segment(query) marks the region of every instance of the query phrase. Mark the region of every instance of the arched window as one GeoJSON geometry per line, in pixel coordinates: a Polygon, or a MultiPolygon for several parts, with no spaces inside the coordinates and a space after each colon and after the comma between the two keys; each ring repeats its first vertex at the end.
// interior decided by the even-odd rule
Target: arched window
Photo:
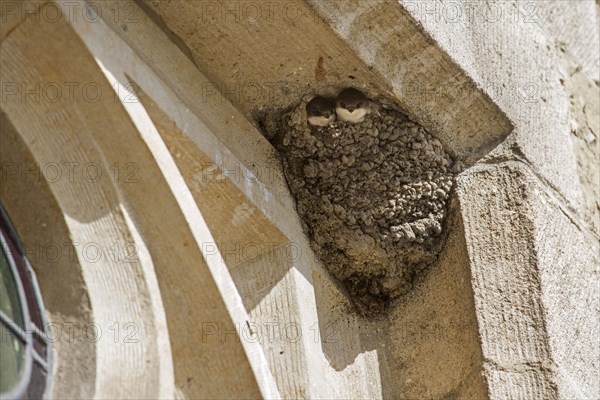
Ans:
{"type": "Polygon", "coordinates": [[[44,309],[35,275],[4,209],[0,203],[0,399],[19,399],[24,398],[41,399],[48,387],[51,362],[51,349],[48,340],[47,324],[44,314],[44,309]]]}

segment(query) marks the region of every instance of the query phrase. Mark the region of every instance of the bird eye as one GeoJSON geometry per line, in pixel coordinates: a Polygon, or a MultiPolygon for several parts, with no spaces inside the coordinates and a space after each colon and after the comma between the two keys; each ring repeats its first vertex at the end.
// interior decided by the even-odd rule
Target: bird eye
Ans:
{"type": "Polygon", "coordinates": [[[346,106],[345,102],[340,102],[340,105],[345,108],[346,106]]]}

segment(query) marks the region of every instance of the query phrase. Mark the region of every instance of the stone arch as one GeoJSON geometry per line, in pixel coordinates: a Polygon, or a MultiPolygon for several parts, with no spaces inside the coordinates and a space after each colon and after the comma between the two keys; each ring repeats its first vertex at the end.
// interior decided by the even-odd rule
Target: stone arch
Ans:
{"type": "MultiPolygon", "coordinates": [[[[27,21],[16,27],[4,41],[2,49],[2,81],[30,85],[72,81],[95,86],[100,96],[91,98],[82,90],[75,90],[73,98],[53,102],[44,97],[9,98],[4,109],[16,133],[40,166],[69,163],[77,167],[75,177],[47,181],[49,192],[54,196],[70,240],[80,245],[74,252],[87,288],[93,321],[103,333],[95,344],[95,377],[85,376],[92,384],[89,397],[106,398],[194,397],[200,394],[210,397],[278,396],[259,344],[240,341],[237,332],[230,329],[204,341],[205,326],[230,327],[248,319],[219,253],[206,255],[203,244],[214,240],[170,156],[143,107],[136,105],[129,107],[111,83],[125,84],[121,71],[107,71],[100,55],[92,54],[69,24],[27,21]],[[68,51],[42,46],[44,37],[57,34],[72,41],[68,51]],[[85,253],[85,244],[97,249],[101,256],[85,253]],[[23,52],[25,41],[38,44],[23,52]],[[109,80],[113,73],[118,74],[121,81],[109,80]],[[128,329],[116,336],[117,329],[128,329]],[[236,374],[224,373],[235,368],[236,374]],[[31,65],[30,58],[40,61],[31,65]]],[[[70,382],[58,376],[59,386],[70,382]]]]}
{"type": "Polygon", "coordinates": [[[42,173],[28,147],[5,113],[0,112],[0,128],[2,132],[0,150],[0,159],[2,159],[2,189],[0,193],[0,200],[7,210],[25,248],[28,257],[36,273],[47,314],[53,351],[64,355],[54,361],[52,373],[56,376],[73,376],[78,385],[55,385],[53,394],[57,397],[89,398],[94,395],[95,387],[96,361],[96,348],[94,340],[85,340],[80,334],[71,336],[68,330],[76,326],[83,326],[94,320],[87,286],[84,279],[81,265],[74,256],[70,233],[59,205],[48,184],[42,177],[42,173]]]}
{"type": "MultiPolygon", "coordinates": [[[[50,102],[43,96],[5,102],[2,115],[2,156],[4,177],[2,198],[28,250],[32,265],[36,271],[49,316],[56,356],[52,397],[94,398],[173,396],[173,381],[170,349],[162,304],[151,262],[119,196],[116,176],[109,170],[111,156],[96,146],[93,139],[98,130],[81,125],[80,115],[86,114],[84,99],[76,96],[66,108],[63,99],[57,103],[50,102]],[[50,249],[59,249],[56,257],[49,254],[50,249]]],[[[29,76],[5,76],[22,70],[16,45],[30,33],[42,44],[46,29],[56,28],[27,22],[16,28],[2,44],[2,81],[32,86],[60,82],[57,71],[62,66],[52,59],[52,51],[38,53],[48,68],[27,68],[29,76]]],[[[80,51],[79,57],[89,57],[88,53],[80,51]]],[[[66,28],[65,37],[74,36],[66,28]]]]}

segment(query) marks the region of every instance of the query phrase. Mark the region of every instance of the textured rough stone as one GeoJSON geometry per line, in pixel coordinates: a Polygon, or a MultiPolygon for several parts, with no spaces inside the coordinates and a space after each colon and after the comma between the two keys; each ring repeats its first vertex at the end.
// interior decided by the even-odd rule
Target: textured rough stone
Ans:
{"type": "MultiPolygon", "coordinates": [[[[515,158],[515,150],[531,163],[537,172],[561,193],[572,207],[579,207],[583,199],[577,174],[576,163],[572,155],[572,144],[569,135],[568,117],[569,107],[568,100],[560,81],[565,75],[557,65],[560,61],[560,45],[555,38],[540,22],[541,9],[547,7],[546,3],[562,3],[558,2],[525,2],[488,0],[480,2],[471,9],[472,4],[466,3],[460,9],[460,18],[455,19],[446,17],[444,5],[440,2],[427,8],[424,2],[400,1],[412,16],[426,29],[439,46],[450,54],[463,70],[467,72],[502,110],[514,125],[514,130],[507,139],[492,152],[498,159],[515,158]]],[[[568,26],[561,22],[563,29],[568,26]]]]}
{"type": "MultiPolygon", "coordinates": [[[[0,196],[26,243],[92,240],[107,244],[128,240],[140,246],[136,264],[87,263],[63,257],[53,269],[38,259],[34,265],[52,322],[74,323],[139,322],[141,336],[136,344],[115,343],[107,333],[99,343],[57,342],[53,397],[118,398],[134,397],[187,398],[211,397],[504,399],[509,398],[599,398],[598,373],[598,236],[584,214],[598,218],[598,41],[596,1],[499,2],[345,1],[244,2],[125,0],[93,3],[103,11],[103,20],[81,20],[82,1],[65,22],[49,21],[53,12],[35,14],[42,5],[62,5],[65,17],[73,2],[22,1],[22,14],[12,2],[1,2],[2,82],[8,100],[2,103],[1,163],[38,162],[42,165],[65,161],[93,162],[107,173],[115,161],[139,163],[138,183],[33,182],[2,174],[0,196]],[[349,85],[395,99],[410,118],[436,137],[457,161],[445,173],[457,175],[443,232],[444,246],[407,296],[398,297],[385,313],[367,317],[356,313],[347,291],[316,259],[304,234],[276,152],[255,127],[278,132],[263,115],[276,114],[308,92],[330,95],[349,85]],[[80,100],[32,105],[33,93],[19,101],[8,93],[19,76],[28,92],[47,82],[97,82],[110,96],[95,104],[80,100]],[[114,102],[112,89],[132,81],[141,86],[141,103],[114,102]],[[220,251],[204,252],[216,239],[220,251]],[[206,338],[204,325],[219,329],[206,338]],[[562,56],[574,59],[561,69],[562,56]]],[[[312,239],[340,247],[343,260],[386,254],[378,240],[386,233],[392,250],[424,247],[417,239],[436,236],[432,226],[397,213],[398,205],[380,171],[406,170],[427,155],[427,140],[384,117],[382,125],[365,128],[360,142],[332,148],[327,144],[346,139],[341,129],[325,139],[301,130],[288,147],[315,146],[297,171],[305,198],[314,198],[319,208],[305,201],[305,215],[356,227],[361,236],[329,231],[312,239]],[[363,192],[366,202],[358,206],[340,201],[323,202],[322,179],[337,193],[363,192]],[[371,194],[394,203],[371,208],[371,194]],[[389,155],[382,143],[398,143],[397,154],[389,155]],[[382,233],[376,229],[395,217],[401,219],[382,233]],[[357,175],[367,183],[349,187],[357,175]]],[[[398,183],[433,197],[448,192],[438,181],[398,183]]],[[[363,294],[378,288],[395,294],[382,275],[373,275],[363,294]]],[[[374,263],[348,264],[361,273],[382,267],[374,263]]],[[[409,195],[400,206],[421,205],[409,195]]]]}

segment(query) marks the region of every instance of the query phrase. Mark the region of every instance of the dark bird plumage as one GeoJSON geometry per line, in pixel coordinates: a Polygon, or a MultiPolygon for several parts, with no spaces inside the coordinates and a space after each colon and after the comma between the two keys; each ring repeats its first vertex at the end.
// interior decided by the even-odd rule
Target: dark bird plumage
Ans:
{"type": "Polygon", "coordinates": [[[377,110],[375,109],[373,104],[362,92],[354,88],[346,88],[339,93],[336,100],[336,107],[335,109],[338,120],[354,123],[362,122],[369,113],[373,112],[379,114],[377,110]]]}
{"type": "Polygon", "coordinates": [[[316,96],[306,105],[307,121],[312,126],[324,127],[335,121],[336,117],[335,108],[335,102],[331,99],[325,98],[320,96],[316,96]]]}

